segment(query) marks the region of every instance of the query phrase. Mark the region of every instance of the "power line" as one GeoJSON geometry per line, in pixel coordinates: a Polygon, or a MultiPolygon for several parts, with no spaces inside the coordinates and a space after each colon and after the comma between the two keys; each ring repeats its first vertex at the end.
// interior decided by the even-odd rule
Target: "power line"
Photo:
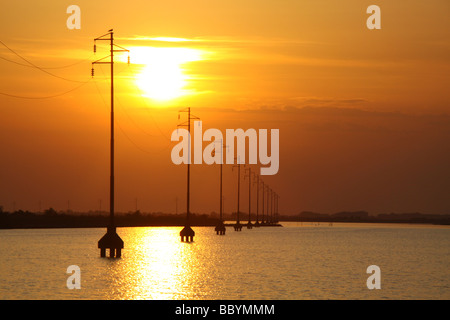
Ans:
{"type": "Polygon", "coordinates": [[[82,81],[68,79],[67,78],[56,75],[36,65],[22,56],[18,53],[5,44],[4,42],[0,40],[0,44],[1,44],[14,54],[26,62],[31,66],[49,75],[66,81],[72,82],[85,83],[82,81]]]}
{"type": "MultiPolygon", "coordinates": [[[[161,134],[164,138],[168,139],[169,144],[168,142],[167,146],[161,148],[161,150],[157,152],[153,151],[150,153],[149,151],[145,150],[141,147],[128,136],[125,131],[120,125],[117,118],[115,118],[115,122],[118,124],[119,128],[126,138],[135,146],[142,151],[149,154],[159,154],[166,150],[171,146],[172,142],[170,138],[163,134],[160,128],[156,125],[161,134]]],[[[118,105],[125,114],[133,124],[136,128],[140,129],[143,133],[153,138],[158,137],[155,135],[153,135],[146,131],[133,120],[126,110],[126,107],[122,103],[118,96],[115,97],[118,105]]],[[[103,103],[107,107],[106,102],[104,98],[97,85],[96,81],[94,81],[99,95],[100,95],[103,103]]],[[[103,77],[103,81],[108,80],[102,68],[100,67],[101,72],[103,77]]],[[[152,116],[152,120],[155,121],[153,118],[152,116]]],[[[142,95],[141,98],[142,100],[142,95]]]]}
{"type": "Polygon", "coordinates": [[[154,124],[154,125],[163,137],[171,143],[172,141],[170,137],[169,139],[170,133],[170,131],[166,133],[161,129],[156,120],[153,116],[149,109],[150,109],[149,104],[148,106],[147,100],[143,98],[143,91],[137,86],[135,86],[135,87],[137,94],[142,102],[145,106],[145,108],[144,108],[149,115],[154,124]]]}
{"type": "MultiPolygon", "coordinates": [[[[52,67],[40,67],[38,68],[46,70],[53,69],[61,69],[68,68],[81,63],[91,60],[91,59],[93,55],[92,54],[89,58],[77,61],[71,64],[66,65],[62,66],[52,67]]],[[[35,67],[31,65],[18,62],[4,57],[0,56],[0,59],[2,59],[8,62],[9,62],[22,66],[31,68],[35,68],[35,67]]]]}
{"type": "MultiPolygon", "coordinates": [[[[145,150],[136,144],[125,132],[119,123],[118,124],[117,118],[115,118],[115,122],[118,126],[123,135],[137,148],[143,152],[146,153],[151,154],[149,151],[145,150]]],[[[106,102],[98,86],[96,81],[94,81],[94,83],[100,96],[103,103],[106,108],[108,107],[106,102]]],[[[103,71],[102,72],[104,75],[103,71]]],[[[106,75],[105,78],[106,80],[106,75]]]]}
{"type": "MultiPolygon", "coordinates": [[[[159,154],[166,150],[171,146],[172,142],[172,141],[166,146],[161,148],[158,152],[153,151],[151,152],[145,150],[139,146],[127,135],[120,125],[116,118],[116,122],[122,132],[129,141],[139,149],[144,152],[150,154],[159,154]]],[[[116,100],[121,108],[131,121],[131,119],[125,110],[127,108],[123,106],[120,100],[116,98],[116,100]]],[[[157,137],[155,136],[150,134],[144,130],[139,126],[132,120],[134,126],[138,128],[143,132],[151,137],[157,137]]]]}
{"type": "MultiPolygon", "coordinates": [[[[115,122],[126,139],[139,150],[147,154],[159,154],[166,150],[170,147],[170,144],[165,147],[163,147],[160,151],[156,152],[155,151],[149,152],[151,151],[146,150],[137,144],[125,131],[120,124],[116,116],[115,121],[115,122]]],[[[93,80],[99,95],[105,107],[108,108],[106,101],[103,96],[97,84],[97,81],[93,80]]],[[[118,104],[127,116],[132,120],[125,110],[126,109],[123,105],[120,100],[116,98],[118,104]]],[[[144,130],[133,121],[132,121],[136,127],[137,127],[141,130],[146,134],[152,137],[155,137],[144,130]]],[[[103,81],[106,81],[106,76],[103,71],[101,67],[100,69],[104,77],[103,81]]]]}
{"type": "Polygon", "coordinates": [[[46,96],[34,97],[28,96],[24,96],[6,93],[4,92],[0,92],[0,95],[8,96],[10,97],[24,99],[46,99],[53,98],[67,94],[76,90],[91,81],[91,79],[88,80],[73,88],[67,91],[60,93],[52,95],[46,96]]]}
{"type": "MultiPolygon", "coordinates": [[[[28,96],[17,95],[4,92],[0,92],[0,95],[16,98],[23,99],[48,99],[64,95],[74,91],[79,88],[88,83],[91,79],[84,81],[80,81],[68,79],[54,74],[45,69],[60,69],[70,67],[77,64],[81,63],[87,60],[90,60],[92,56],[90,58],[78,61],[74,63],[65,66],[55,67],[49,67],[47,68],[38,66],[27,59],[8,46],[4,42],[0,40],[0,44],[1,44],[11,52],[18,57],[27,63],[27,64],[22,63],[0,56],[0,58],[8,62],[16,64],[22,66],[37,69],[47,74],[60,79],[72,82],[77,82],[82,84],[67,91],[60,93],[47,96],[36,97],[28,96]]],[[[118,122],[117,123],[121,131],[126,138],[136,147],[146,153],[150,153],[146,150],[145,150],[136,144],[125,132],[118,122]]],[[[172,141],[167,136],[161,129],[156,122],[156,121],[150,113],[150,115],[155,125],[163,137],[169,140],[171,142],[169,144],[164,150],[168,148],[172,141]]],[[[135,123],[128,114],[123,106],[122,107],[128,118],[133,122],[133,124],[141,130],[146,134],[150,136],[154,136],[150,134],[135,123]]],[[[101,94],[96,82],[94,81],[96,87],[98,92],[102,99],[104,104],[107,105],[101,94]]],[[[146,104],[140,93],[139,95],[141,99],[146,104]]],[[[103,74],[103,70],[101,69],[101,70],[103,74]]],[[[120,74],[123,70],[119,72],[120,74]]],[[[106,76],[104,75],[104,76],[106,80],[106,76]]]]}

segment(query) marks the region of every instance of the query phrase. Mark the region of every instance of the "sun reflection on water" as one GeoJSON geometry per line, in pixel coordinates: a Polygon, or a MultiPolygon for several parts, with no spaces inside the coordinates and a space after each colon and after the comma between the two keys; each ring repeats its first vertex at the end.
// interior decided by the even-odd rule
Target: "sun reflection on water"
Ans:
{"type": "Polygon", "coordinates": [[[191,292],[191,285],[197,258],[195,247],[196,243],[181,243],[178,236],[180,228],[133,228],[127,230],[127,234],[121,235],[130,251],[124,254],[121,260],[109,260],[109,273],[113,275],[114,282],[111,286],[111,292],[107,299],[142,299],[165,300],[193,298],[191,292]],[[134,258],[127,258],[127,255],[134,258]]]}

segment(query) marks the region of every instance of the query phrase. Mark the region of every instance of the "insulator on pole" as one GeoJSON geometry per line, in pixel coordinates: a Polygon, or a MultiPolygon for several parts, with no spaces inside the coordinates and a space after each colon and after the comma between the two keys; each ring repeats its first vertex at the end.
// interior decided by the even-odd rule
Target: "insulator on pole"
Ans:
{"type": "Polygon", "coordinates": [[[93,52],[96,53],[96,45],[94,42],[93,52]]]}
{"type": "Polygon", "coordinates": [[[130,63],[130,56],[128,56],[128,66],[130,63]]]}
{"type": "Polygon", "coordinates": [[[91,76],[94,77],[94,68],[92,68],[91,71],[91,76]]]}

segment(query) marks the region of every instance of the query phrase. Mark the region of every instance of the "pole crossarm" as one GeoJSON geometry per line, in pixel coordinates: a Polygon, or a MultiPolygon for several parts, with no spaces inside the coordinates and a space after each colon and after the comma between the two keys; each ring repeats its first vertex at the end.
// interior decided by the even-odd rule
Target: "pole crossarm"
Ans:
{"type": "Polygon", "coordinates": [[[91,63],[94,64],[111,64],[111,62],[109,61],[107,62],[101,61],[107,58],[108,58],[112,57],[110,56],[111,55],[107,56],[93,62],[91,63]]]}
{"type": "MultiPolygon", "coordinates": [[[[91,75],[93,78],[94,74],[94,67],[93,69],[94,64],[108,64],[113,65],[114,63],[114,55],[113,57],[114,52],[126,52],[130,53],[130,50],[127,49],[114,43],[113,33],[113,29],[110,29],[109,32],[101,36],[94,39],[94,53],[96,53],[96,41],[103,40],[110,41],[110,50],[111,54],[107,56],[92,62],[92,66],[91,75]],[[114,47],[120,48],[120,50],[114,50],[114,47]],[[110,61],[102,61],[108,58],[110,58],[110,61]],[[104,37],[109,36],[106,38],[104,37]]],[[[128,64],[130,64],[130,57],[128,54],[128,64]]]]}
{"type": "MultiPolygon", "coordinates": [[[[221,157],[221,161],[222,160],[220,164],[223,164],[223,150],[227,150],[226,152],[230,151],[229,150],[229,145],[223,145],[223,140],[221,139],[222,140],[217,140],[213,141],[214,144],[219,143],[220,143],[221,147],[220,153],[221,157]]],[[[215,148],[211,153],[212,156],[215,156],[216,152],[215,154],[215,148]]]]}
{"type": "Polygon", "coordinates": [[[97,40],[112,40],[112,37],[113,29],[108,30],[108,33],[105,34],[94,39],[94,41],[97,40]],[[106,36],[109,36],[109,38],[102,38],[106,36]]]}
{"type": "Polygon", "coordinates": [[[120,48],[122,50],[113,50],[113,52],[129,52],[131,51],[121,46],[115,44],[112,46],[120,48]]]}

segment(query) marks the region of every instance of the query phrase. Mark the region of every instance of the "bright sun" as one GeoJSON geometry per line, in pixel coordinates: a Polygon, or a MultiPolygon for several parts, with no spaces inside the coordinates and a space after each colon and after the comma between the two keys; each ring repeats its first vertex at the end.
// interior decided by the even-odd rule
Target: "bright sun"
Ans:
{"type": "Polygon", "coordinates": [[[186,87],[190,78],[184,72],[183,65],[189,62],[201,60],[201,53],[199,50],[187,48],[170,48],[148,47],[136,47],[131,49],[130,55],[133,63],[143,65],[141,72],[136,79],[137,86],[143,91],[143,96],[159,101],[165,101],[177,98],[184,95],[191,93],[186,87]]]}

